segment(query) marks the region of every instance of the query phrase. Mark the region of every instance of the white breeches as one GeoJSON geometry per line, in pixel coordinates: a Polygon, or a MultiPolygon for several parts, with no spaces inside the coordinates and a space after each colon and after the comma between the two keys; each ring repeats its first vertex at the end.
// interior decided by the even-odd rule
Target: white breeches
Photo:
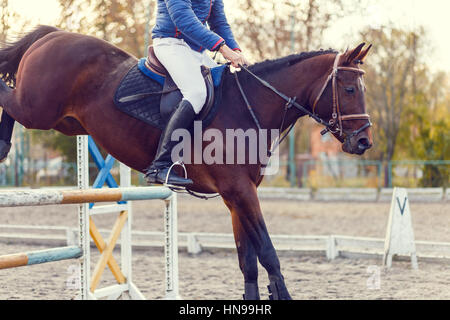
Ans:
{"type": "Polygon", "coordinates": [[[205,50],[203,53],[194,51],[187,45],[183,39],[171,38],[153,38],[154,53],[167,70],[183,95],[183,99],[188,100],[191,104],[196,114],[199,114],[206,101],[207,95],[207,90],[204,79],[202,75],[200,66],[204,65],[210,68],[218,66],[205,50]]]}

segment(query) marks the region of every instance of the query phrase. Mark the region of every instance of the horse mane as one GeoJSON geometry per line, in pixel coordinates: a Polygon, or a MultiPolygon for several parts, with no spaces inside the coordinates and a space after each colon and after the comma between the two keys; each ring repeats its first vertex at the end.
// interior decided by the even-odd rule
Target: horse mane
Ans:
{"type": "MultiPolygon", "coordinates": [[[[318,56],[329,54],[334,54],[339,53],[333,49],[324,50],[322,49],[317,51],[304,52],[291,55],[275,59],[270,60],[270,59],[254,64],[248,67],[250,71],[257,75],[263,79],[274,72],[282,70],[286,68],[294,65],[311,58],[318,56]]],[[[239,78],[243,84],[248,81],[252,81],[255,79],[248,72],[240,71],[239,74],[239,78]]],[[[235,80],[233,75],[229,70],[224,77],[224,82],[230,83],[234,86],[235,80]]]]}
{"type": "Polygon", "coordinates": [[[296,64],[308,59],[318,56],[333,53],[333,54],[338,52],[332,48],[327,50],[322,50],[306,52],[299,53],[276,59],[270,60],[266,60],[262,62],[257,63],[249,67],[249,70],[258,75],[264,77],[264,75],[269,74],[274,71],[277,71],[296,64]]]}

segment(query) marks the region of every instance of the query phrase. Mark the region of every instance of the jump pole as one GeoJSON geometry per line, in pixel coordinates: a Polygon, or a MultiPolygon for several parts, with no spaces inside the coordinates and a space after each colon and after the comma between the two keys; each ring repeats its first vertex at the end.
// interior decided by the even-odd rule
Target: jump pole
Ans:
{"type": "Polygon", "coordinates": [[[80,258],[83,254],[82,248],[75,246],[71,246],[69,247],[64,247],[30,252],[0,256],[0,269],[14,268],[19,267],[45,263],[58,261],[72,259],[80,258]]]}
{"type": "MultiPolygon", "coordinates": [[[[110,246],[106,243],[100,243],[101,237],[93,226],[89,214],[93,210],[88,208],[90,202],[106,202],[157,199],[163,199],[166,205],[164,218],[165,236],[165,260],[166,294],[165,298],[170,300],[179,299],[178,274],[177,209],[177,198],[169,189],[160,187],[151,187],[115,189],[96,189],[61,191],[32,190],[28,191],[0,191],[0,207],[37,206],[64,204],[80,204],[80,229],[79,246],[56,248],[38,251],[0,256],[0,269],[4,269],[39,264],[64,260],[81,258],[80,281],[80,299],[96,299],[106,297],[111,299],[119,297],[123,292],[128,291],[133,299],[143,299],[144,297],[132,281],[131,264],[131,228],[128,212],[124,211],[120,212],[118,220],[123,226],[117,230],[122,233],[121,251],[122,257],[121,269],[116,263],[108,265],[114,273],[121,275],[119,284],[97,290],[92,290],[92,280],[90,276],[90,234],[98,246],[103,249],[102,254],[108,250],[110,255],[114,247],[114,243],[110,246]],[[127,222],[127,228],[124,228],[125,222],[127,222]]],[[[109,262],[109,257],[105,256],[105,264],[109,262]]],[[[116,240],[118,235],[113,229],[112,234],[116,233],[116,240]]],[[[105,265],[100,267],[104,269],[105,265]]]]}
{"type": "Polygon", "coordinates": [[[129,188],[104,189],[68,190],[37,190],[15,191],[0,191],[0,207],[13,207],[36,206],[67,204],[82,204],[96,202],[96,203],[109,202],[131,201],[146,200],[152,200],[157,199],[164,200],[172,198],[172,191],[166,188],[154,187],[131,187],[129,188]]]}
{"type": "Polygon", "coordinates": [[[146,299],[132,280],[131,204],[131,201],[157,199],[164,200],[166,205],[164,217],[165,235],[165,255],[166,299],[180,299],[178,284],[178,246],[177,223],[177,201],[176,194],[164,187],[149,187],[141,188],[131,187],[131,169],[120,163],[120,185],[124,188],[119,188],[110,171],[115,160],[110,155],[105,162],[91,137],[79,136],[77,140],[77,160],[78,190],[58,191],[33,190],[29,191],[6,191],[0,192],[0,207],[37,206],[71,204],[79,204],[79,246],[63,247],[31,252],[0,256],[0,269],[12,268],[71,259],[80,259],[80,299],[97,299],[101,298],[118,299],[124,292],[128,292],[132,299],[146,299]],[[92,215],[104,214],[120,212],[107,242],[105,242],[92,219],[92,215]],[[99,189],[89,189],[89,150],[94,151],[93,157],[100,171],[99,175],[93,185],[99,189]],[[119,284],[97,289],[102,274],[107,265],[119,284]],[[101,255],[91,278],[90,265],[90,240],[91,236],[101,255]],[[112,255],[116,242],[121,235],[121,267],[117,263],[112,255]],[[94,208],[94,202],[118,202],[118,204],[94,208]],[[105,182],[114,189],[104,189],[100,190],[105,182]],[[90,140],[93,145],[89,145],[90,140]]]}

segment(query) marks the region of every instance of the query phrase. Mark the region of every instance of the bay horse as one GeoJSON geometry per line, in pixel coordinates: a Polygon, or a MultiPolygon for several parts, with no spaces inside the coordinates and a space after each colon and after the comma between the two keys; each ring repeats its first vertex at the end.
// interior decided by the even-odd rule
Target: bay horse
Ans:
{"type": "MultiPolygon", "coordinates": [[[[10,138],[14,120],[30,129],[48,130],[53,129],[70,136],[88,134],[109,153],[123,163],[140,172],[149,166],[155,155],[161,131],[121,112],[114,106],[113,97],[122,77],[137,63],[138,59],[115,46],[97,38],[68,32],[49,26],[41,26],[14,43],[9,43],[0,50],[0,104],[3,108],[3,120],[0,126],[0,141],[10,138]]],[[[250,93],[247,98],[261,127],[265,129],[287,129],[303,116],[312,115],[322,123],[343,145],[343,151],[354,154],[362,154],[373,145],[369,118],[366,112],[362,71],[359,67],[371,47],[364,49],[365,43],[341,54],[333,50],[302,53],[256,64],[238,73],[243,92],[250,93]],[[286,108],[286,100],[276,92],[291,97],[289,104],[297,107],[286,108]],[[277,87],[270,90],[260,81],[265,81],[277,87]]],[[[257,260],[268,272],[270,290],[272,299],[291,299],[280,269],[280,263],[263,218],[256,190],[263,178],[261,171],[263,163],[256,164],[211,164],[194,164],[186,166],[189,177],[195,182],[190,190],[206,194],[218,193],[230,211],[240,267],[244,278],[244,299],[259,299],[257,260]]],[[[248,111],[245,100],[233,76],[231,72],[223,78],[221,108],[210,126],[224,133],[226,129],[257,129],[254,120],[248,111]]],[[[207,146],[208,142],[203,142],[203,149],[207,146]]]]}

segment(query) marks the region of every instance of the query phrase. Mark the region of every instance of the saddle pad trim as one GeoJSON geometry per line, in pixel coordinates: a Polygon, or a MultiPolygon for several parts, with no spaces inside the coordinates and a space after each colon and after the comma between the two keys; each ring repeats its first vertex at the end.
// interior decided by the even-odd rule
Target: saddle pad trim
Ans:
{"type": "Polygon", "coordinates": [[[163,86],[165,82],[165,77],[159,75],[153,72],[147,68],[145,64],[147,59],[145,58],[143,58],[139,60],[138,66],[139,70],[147,76],[156,81],[163,86]]]}
{"type": "MultiPolygon", "coordinates": [[[[164,85],[165,79],[165,77],[159,75],[153,72],[147,68],[145,64],[147,60],[146,58],[143,58],[139,60],[138,66],[139,70],[147,76],[156,81],[162,85],[164,85]]],[[[211,74],[213,79],[214,87],[219,87],[221,83],[222,77],[224,70],[229,66],[227,65],[222,65],[211,69],[211,74]]]]}
{"type": "Polygon", "coordinates": [[[214,87],[218,88],[221,84],[222,80],[222,76],[225,70],[225,69],[229,66],[225,64],[211,69],[211,74],[213,79],[214,87]]]}

